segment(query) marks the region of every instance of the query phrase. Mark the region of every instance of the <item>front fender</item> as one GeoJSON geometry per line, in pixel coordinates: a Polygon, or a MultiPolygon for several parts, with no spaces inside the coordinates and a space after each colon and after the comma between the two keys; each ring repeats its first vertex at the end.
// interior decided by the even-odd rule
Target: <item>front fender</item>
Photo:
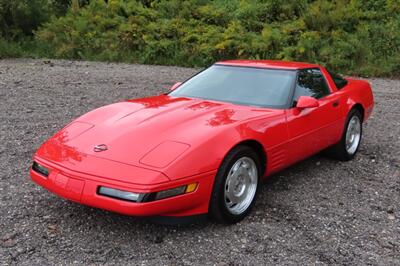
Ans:
{"type": "Polygon", "coordinates": [[[231,126],[226,126],[225,130],[219,130],[211,136],[207,135],[202,136],[197,140],[192,142],[190,147],[181,158],[177,160],[162,172],[172,180],[178,179],[218,169],[222,161],[230,150],[239,144],[245,141],[255,141],[261,145],[266,155],[270,152],[273,156],[275,150],[279,150],[280,156],[285,156],[285,152],[281,145],[287,141],[288,136],[286,122],[285,111],[284,110],[271,117],[263,117],[231,126]]]}

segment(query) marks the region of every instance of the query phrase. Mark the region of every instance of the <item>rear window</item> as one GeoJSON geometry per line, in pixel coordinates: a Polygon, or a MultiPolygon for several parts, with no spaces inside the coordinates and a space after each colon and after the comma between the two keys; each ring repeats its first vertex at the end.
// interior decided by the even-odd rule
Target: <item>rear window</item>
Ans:
{"type": "Polygon", "coordinates": [[[339,75],[332,72],[328,70],[328,72],[333,80],[337,88],[337,89],[341,89],[347,85],[348,81],[339,75]]]}

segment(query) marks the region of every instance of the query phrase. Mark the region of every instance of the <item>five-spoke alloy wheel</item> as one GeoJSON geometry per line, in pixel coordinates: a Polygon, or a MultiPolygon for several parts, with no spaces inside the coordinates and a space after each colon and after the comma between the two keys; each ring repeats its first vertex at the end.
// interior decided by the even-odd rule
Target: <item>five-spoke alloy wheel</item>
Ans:
{"type": "Polygon", "coordinates": [[[254,204],[258,189],[260,177],[263,171],[260,157],[250,146],[240,145],[230,151],[223,161],[217,173],[211,198],[209,210],[210,217],[218,222],[225,223],[235,223],[243,219],[250,211],[254,204]]]}
{"type": "Polygon", "coordinates": [[[348,114],[346,122],[342,136],[339,142],[331,147],[327,151],[328,155],[342,161],[347,161],[353,159],[357,152],[359,148],[361,142],[362,136],[362,124],[363,118],[361,113],[358,109],[354,108],[348,114]]]}
{"type": "Polygon", "coordinates": [[[225,182],[225,191],[224,196],[225,200],[225,204],[228,210],[233,214],[237,215],[243,213],[249,207],[253,200],[256,193],[258,181],[258,172],[257,167],[253,159],[246,157],[241,157],[234,163],[229,172],[225,182]]]}

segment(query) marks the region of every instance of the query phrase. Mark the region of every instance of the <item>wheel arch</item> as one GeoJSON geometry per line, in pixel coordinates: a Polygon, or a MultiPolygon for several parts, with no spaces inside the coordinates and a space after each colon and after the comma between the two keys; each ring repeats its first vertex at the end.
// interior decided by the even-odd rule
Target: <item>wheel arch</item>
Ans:
{"type": "Polygon", "coordinates": [[[363,106],[361,106],[363,105],[359,103],[355,103],[350,110],[350,111],[354,109],[358,110],[361,114],[362,122],[364,121],[365,110],[363,106]]]}
{"type": "Polygon", "coordinates": [[[261,163],[262,171],[263,173],[262,178],[264,175],[266,170],[267,162],[267,155],[266,150],[265,150],[263,145],[258,141],[254,139],[248,139],[240,142],[233,146],[228,152],[228,153],[235,148],[242,145],[245,146],[247,146],[251,148],[256,152],[260,159],[261,163]]]}

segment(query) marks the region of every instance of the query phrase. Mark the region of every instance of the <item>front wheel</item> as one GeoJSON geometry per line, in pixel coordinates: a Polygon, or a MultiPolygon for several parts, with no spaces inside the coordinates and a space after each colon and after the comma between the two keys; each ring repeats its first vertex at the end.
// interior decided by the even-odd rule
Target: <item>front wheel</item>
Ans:
{"type": "Polygon", "coordinates": [[[254,204],[258,189],[261,171],[259,157],[255,151],[247,146],[238,146],[229,153],[223,161],[217,173],[211,198],[209,212],[211,218],[218,222],[229,224],[238,222],[244,218],[250,211],[254,204]]]}
{"type": "Polygon", "coordinates": [[[345,128],[340,141],[332,147],[328,149],[328,154],[337,159],[343,161],[347,161],[353,159],[359,148],[361,142],[362,136],[362,116],[359,110],[353,108],[349,113],[346,121],[345,128]]]}

